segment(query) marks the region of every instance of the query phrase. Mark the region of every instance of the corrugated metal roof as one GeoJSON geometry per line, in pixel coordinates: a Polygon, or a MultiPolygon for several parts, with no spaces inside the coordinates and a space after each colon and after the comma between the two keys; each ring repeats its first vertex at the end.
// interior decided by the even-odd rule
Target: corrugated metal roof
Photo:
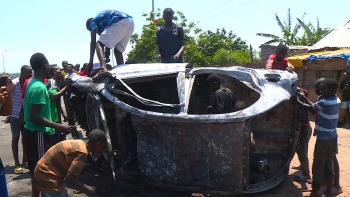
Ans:
{"type": "Polygon", "coordinates": [[[343,23],[332,31],[326,36],[318,42],[311,47],[310,47],[309,51],[313,51],[322,49],[327,48],[350,48],[350,18],[343,23]]]}

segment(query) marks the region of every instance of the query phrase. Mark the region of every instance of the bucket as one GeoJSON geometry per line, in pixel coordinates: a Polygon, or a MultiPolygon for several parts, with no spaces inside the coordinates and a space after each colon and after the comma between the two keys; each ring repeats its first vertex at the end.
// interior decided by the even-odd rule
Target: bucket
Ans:
{"type": "Polygon", "coordinates": [[[5,169],[2,162],[1,157],[0,159],[0,197],[8,197],[7,184],[6,185],[5,169]]]}

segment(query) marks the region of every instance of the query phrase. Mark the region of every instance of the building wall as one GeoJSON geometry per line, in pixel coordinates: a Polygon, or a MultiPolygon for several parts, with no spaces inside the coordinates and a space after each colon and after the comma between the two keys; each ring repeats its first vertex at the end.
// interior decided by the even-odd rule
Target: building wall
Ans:
{"type": "MultiPolygon", "coordinates": [[[[277,47],[278,46],[272,45],[267,45],[263,44],[262,46],[261,44],[261,51],[262,61],[265,62],[267,61],[268,57],[272,54],[274,54],[277,47]]],[[[304,46],[290,46],[289,49],[288,56],[291,56],[299,54],[307,53],[308,51],[308,47],[304,46]]]]}

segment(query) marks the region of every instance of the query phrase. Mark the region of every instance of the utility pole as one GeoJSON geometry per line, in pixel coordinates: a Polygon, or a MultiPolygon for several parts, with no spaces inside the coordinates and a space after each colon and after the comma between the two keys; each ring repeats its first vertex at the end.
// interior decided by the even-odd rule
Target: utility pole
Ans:
{"type": "Polygon", "coordinates": [[[2,55],[3,63],[3,69],[4,69],[3,73],[5,74],[5,70],[4,57],[4,52],[8,52],[6,51],[2,51],[2,55]]]}
{"type": "Polygon", "coordinates": [[[155,20],[154,11],[154,0],[152,0],[152,19],[155,20]]]}

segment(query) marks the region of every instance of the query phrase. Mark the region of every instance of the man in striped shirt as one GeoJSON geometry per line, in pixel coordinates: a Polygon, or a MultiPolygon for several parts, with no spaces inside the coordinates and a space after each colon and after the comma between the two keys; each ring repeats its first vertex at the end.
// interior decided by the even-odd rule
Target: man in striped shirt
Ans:
{"type": "MultiPolygon", "coordinates": [[[[30,66],[26,65],[25,65],[21,67],[21,71],[20,76],[12,80],[12,97],[13,103],[12,112],[10,118],[10,126],[12,134],[12,150],[15,163],[15,174],[22,174],[23,170],[21,166],[20,167],[18,152],[18,144],[20,136],[22,129],[22,124],[20,118],[23,103],[22,92],[23,86],[25,81],[32,76],[32,70],[30,66]]],[[[22,163],[26,163],[26,155],[25,148],[23,148],[23,158],[22,163]]]]}
{"type": "Polygon", "coordinates": [[[320,100],[315,103],[313,103],[303,95],[299,95],[298,102],[305,107],[312,113],[317,113],[317,117],[314,132],[314,136],[317,136],[314,152],[314,157],[312,169],[313,177],[311,197],[317,197],[318,191],[319,191],[323,176],[324,175],[326,180],[327,188],[325,192],[326,197],[331,197],[334,178],[334,173],[333,160],[334,156],[337,152],[337,139],[338,137],[336,129],[338,121],[339,112],[341,103],[339,98],[335,95],[338,87],[338,83],[335,79],[327,78],[321,81],[320,86],[320,93],[321,95],[320,100]]]}
{"type": "Polygon", "coordinates": [[[81,182],[77,177],[81,171],[88,154],[98,155],[104,147],[107,142],[107,138],[104,132],[99,129],[94,129],[88,135],[86,141],[80,140],[66,140],[59,143],[50,148],[38,162],[34,171],[34,183],[37,190],[42,192],[42,197],[64,197],[68,196],[67,192],[65,188],[64,181],[66,179],[74,185],[79,187],[90,193],[95,193],[95,189],[81,182]]]}

